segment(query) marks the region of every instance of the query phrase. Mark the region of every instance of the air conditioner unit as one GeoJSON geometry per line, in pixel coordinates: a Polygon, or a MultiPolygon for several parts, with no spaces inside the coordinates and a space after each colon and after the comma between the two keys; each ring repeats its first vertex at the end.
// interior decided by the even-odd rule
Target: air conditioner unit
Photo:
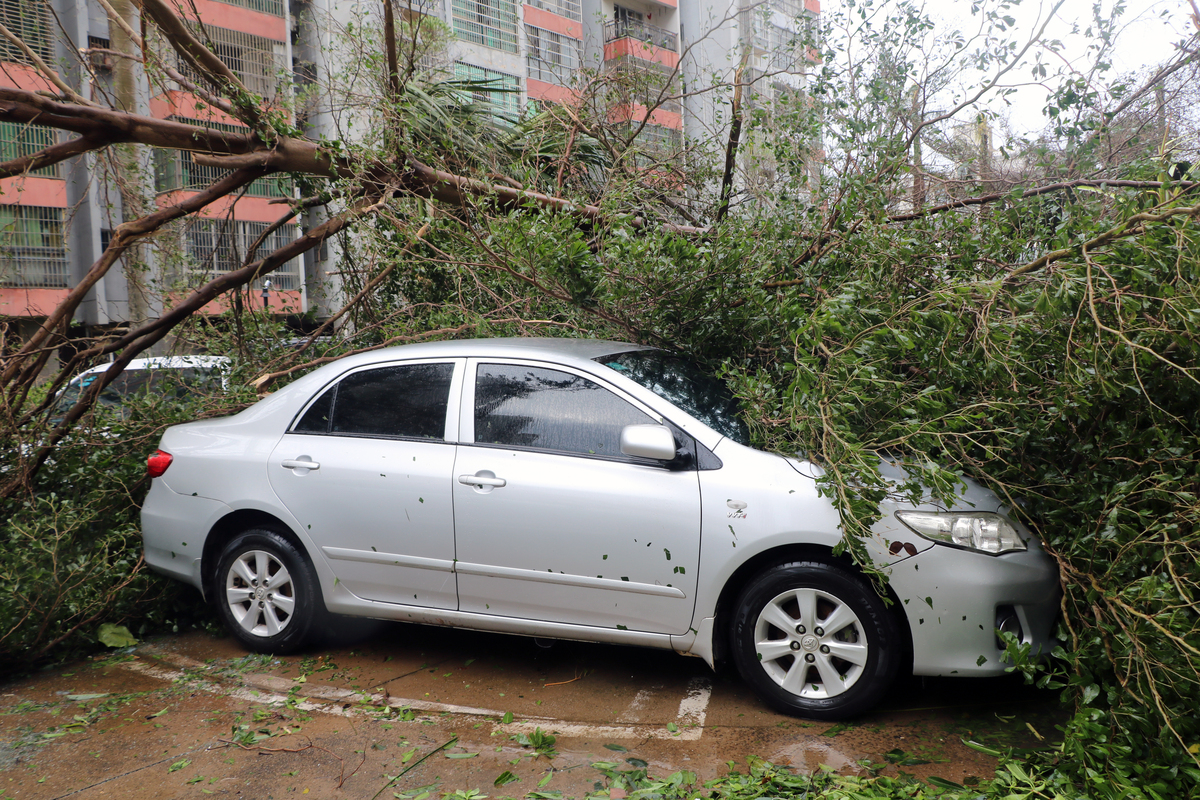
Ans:
{"type": "Polygon", "coordinates": [[[88,50],[88,60],[93,70],[97,72],[111,72],[114,66],[115,58],[111,53],[105,52],[99,52],[95,50],[88,50]]]}

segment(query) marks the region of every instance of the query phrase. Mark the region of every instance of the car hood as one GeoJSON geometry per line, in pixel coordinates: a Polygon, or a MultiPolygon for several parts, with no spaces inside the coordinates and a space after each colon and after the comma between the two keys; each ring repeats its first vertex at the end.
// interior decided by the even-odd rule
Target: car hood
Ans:
{"type": "MultiPolygon", "coordinates": [[[[941,511],[968,510],[1003,513],[1008,507],[996,494],[969,477],[960,476],[960,484],[958,492],[949,506],[944,500],[937,499],[930,488],[922,486],[922,494],[918,506],[928,506],[941,511]]],[[[902,460],[884,455],[879,455],[878,471],[882,479],[896,490],[883,502],[892,506],[913,506],[908,494],[900,491],[901,487],[913,479],[913,472],[906,468],[902,460]]],[[[808,459],[784,456],[785,460],[800,474],[815,480],[825,476],[826,470],[808,459]]]]}

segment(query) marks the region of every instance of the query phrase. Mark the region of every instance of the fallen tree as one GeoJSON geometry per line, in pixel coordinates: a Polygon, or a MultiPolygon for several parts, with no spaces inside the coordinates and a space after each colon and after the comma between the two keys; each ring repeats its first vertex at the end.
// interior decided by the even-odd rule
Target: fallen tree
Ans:
{"type": "MultiPolygon", "coordinates": [[[[959,55],[938,63],[913,36],[923,17],[907,5],[846,37],[869,52],[846,62],[827,52],[828,69],[792,107],[758,114],[746,86],[720,135],[687,153],[695,180],[682,182],[664,166],[641,169],[584,101],[499,131],[440,108],[391,44],[372,61],[386,132],[367,144],[310,141],[232,82],[161,3],[145,0],[144,12],[206,83],[204,89],[248,127],[245,135],[135,117],[70,96],[0,93],[0,119],[51,122],[81,138],[4,168],[13,171],[124,142],[184,150],[231,171],[206,190],[118,229],[94,273],[112,268],[125,248],[266,174],[285,172],[305,181],[306,191],[279,218],[288,221],[303,207],[330,209],[324,221],[273,254],[248,254],[241,267],[189,292],[159,318],[107,339],[84,343],[48,385],[57,387],[90,358],[114,354],[118,366],[169,336],[228,343],[230,334],[198,313],[207,303],[332,237],[341,237],[348,296],[328,327],[341,334],[331,347],[311,335],[303,347],[242,358],[239,392],[212,411],[229,410],[266,389],[347,352],[434,337],[543,332],[623,338],[681,348],[727,375],[745,399],[758,442],[783,450],[802,449],[829,469],[825,488],[839,505],[851,553],[882,489],[873,461],[881,448],[907,456],[924,484],[950,493],[960,473],[982,479],[1006,497],[1057,557],[1065,587],[1061,661],[1039,667],[1012,641],[1013,665],[1044,685],[1061,687],[1073,713],[1062,743],[1032,757],[1028,770],[999,777],[993,791],[1107,797],[1191,796],[1200,784],[1196,745],[1200,730],[1196,467],[1200,457],[1195,411],[1200,395],[1197,178],[1194,131],[1167,113],[1166,100],[1195,83],[1195,40],[1141,82],[1106,96],[1102,74],[1068,75],[1053,99],[1054,129],[1004,162],[970,172],[984,154],[966,147],[965,170],[918,156],[922,144],[953,150],[950,124],[1014,70],[1027,44],[986,50],[991,72],[945,111],[925,113],[942,78],[963,66],[959,55]],[[750,181],[769,167],[778,180],[765,190],[750,181]],[[824,160],[812,165],[814,129],[820,129],[824,160]]],[[[14,436],[26,437],[47,403],[30,393],[52,350],[66,341],[80,294],[54,312],[32,340],[5,357],[2,387],[14,436]]],[[[37,540],[38,487],[65,485],[37,471],[70,449],[72,425],[86,419],[92,391],[5,477],[8,502],[30,502],[20,535],[37,540]]],[[[112,600],[37,639],[36,648],[87,628],[112,600]]],[[[129,467],[123,526],[131,534],[138,486],[129,467]]],[[[132,561],[106,561],[117,592],[132,561]]],[[[277,342],[284,335],[259,319],[255,335],[277,342]]],[[[139,437],[174,419],[164,411],[139,437]]]]}

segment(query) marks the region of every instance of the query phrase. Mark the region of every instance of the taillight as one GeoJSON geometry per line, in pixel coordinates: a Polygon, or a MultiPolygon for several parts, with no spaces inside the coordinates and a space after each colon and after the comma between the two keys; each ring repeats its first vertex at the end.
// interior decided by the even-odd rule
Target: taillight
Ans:
{"type": "Polygon", "coordinates": [[[171,464],[173,460],[172,455],[160,449],[148,457],[147,462],[147,474],[149,478],[156,478],[162,476],[171,464]]]}

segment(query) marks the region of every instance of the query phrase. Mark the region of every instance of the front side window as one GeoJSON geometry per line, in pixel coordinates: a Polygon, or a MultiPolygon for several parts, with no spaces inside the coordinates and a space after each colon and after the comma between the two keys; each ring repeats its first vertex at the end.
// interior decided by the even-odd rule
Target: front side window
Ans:
{"type": "Polygon", "coordinates": [[[308,409],[293,428],[293,432],[444,440],[450,386],[453,375],[453,363],[390,366],[353,373],[323,393],[308,409]]]}
{"type": "Polygon", "coordinates": [[[619,445],[621,429],[630,424],[653,424],[659,422],[591,380],[559,370],[515,365],[481,364],[478,368],[475,395],[475,443],[482,444],[537,449],[623,459],[619,445]]]}
{"type": "Polygon", "coordinates": [[[750,445],[749,432],[741,416],[740,404],[724,382],[706,373],[689,360],[664,350],[640,350],[599,357],[594,360],[620,373],[673,404],[719,433],[743,445],[750,445]]]}

